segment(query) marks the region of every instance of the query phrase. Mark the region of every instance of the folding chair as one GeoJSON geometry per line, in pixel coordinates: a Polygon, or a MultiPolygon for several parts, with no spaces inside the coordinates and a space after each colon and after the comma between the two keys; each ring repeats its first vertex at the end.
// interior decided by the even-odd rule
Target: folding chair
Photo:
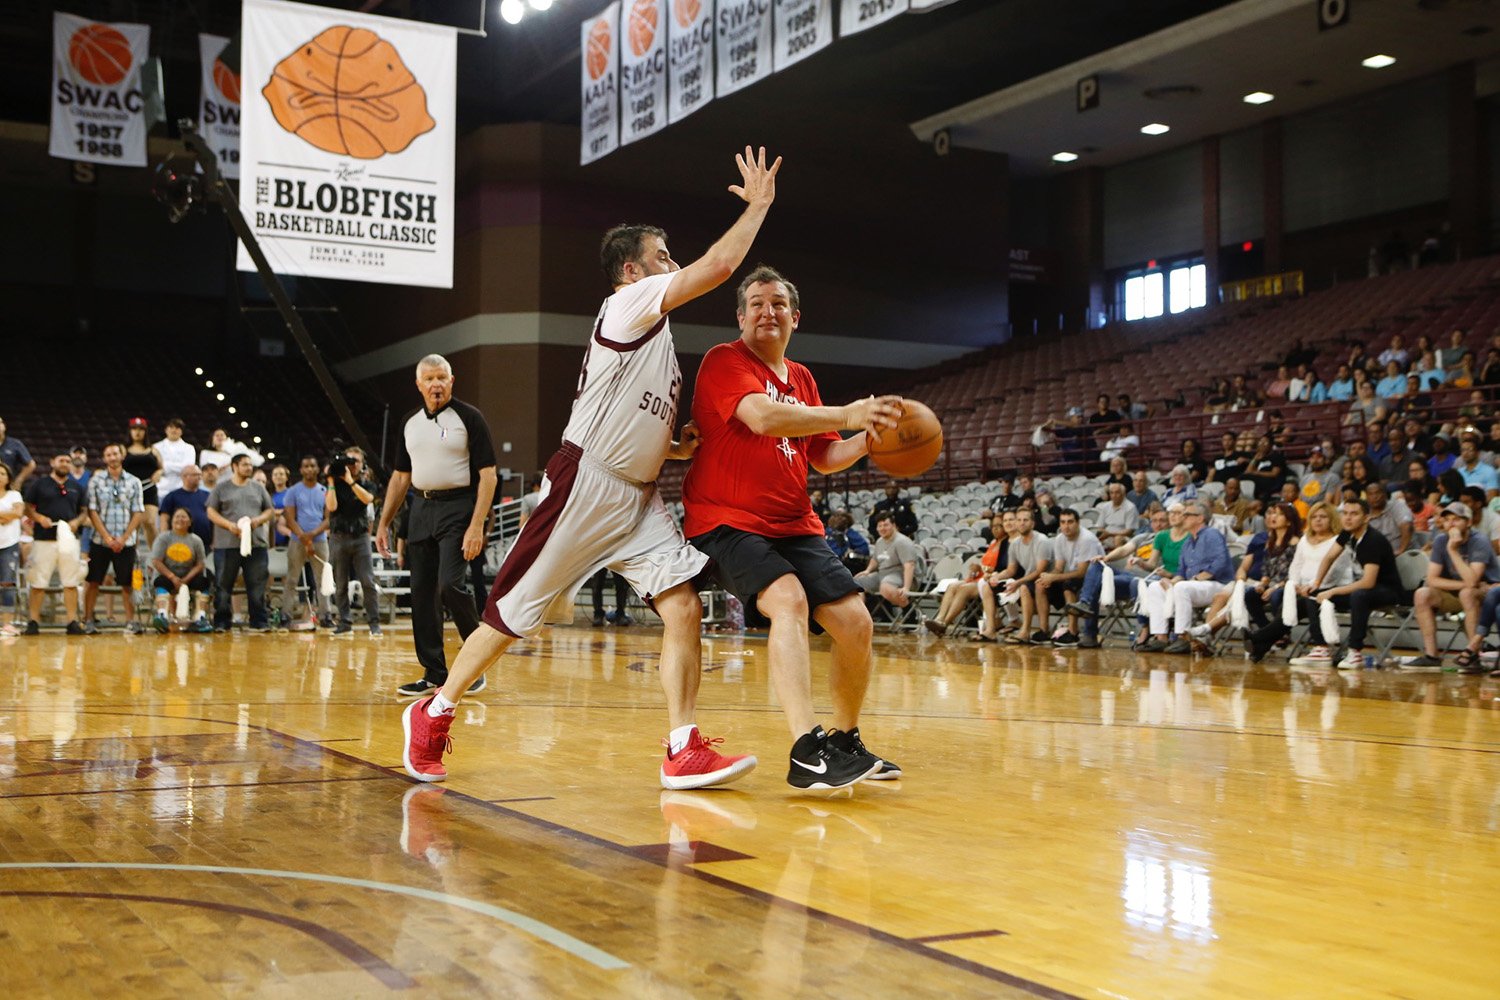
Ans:
{"type": "MultiPolygon", "coordinates": [[[[1425,584],[1427,570],[1430,560],[1426,554],[1416,549],[1410,549],[1396,556],[1396,564],[1403,588],[1408,594],[1412,594],[1425,584]]],[[[1414,602],[1389,606],[1378,611],[1400,618],[1376,654],[1376,663],[1382,662],[1387,658],[1399,639],[1408,631],[1415,620],[1414,602]]],[[[1449,636],[1449,646],[1453,639],[1449,636]]]]}

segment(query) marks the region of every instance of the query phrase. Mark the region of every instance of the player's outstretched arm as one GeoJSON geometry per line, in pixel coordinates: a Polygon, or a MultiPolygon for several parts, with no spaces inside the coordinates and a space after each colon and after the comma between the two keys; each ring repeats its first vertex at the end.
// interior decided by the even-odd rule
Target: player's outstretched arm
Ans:
{"type": "Polygon", "coordinates": [[[664,295],[661,308],[665,313],[714,289],[728,279],[744,260],[775,198],[775,181],[782,162],[779,156],[768,168],[765,147],[760,147],[757,153],[747,146],[744,152],[736,155],[736,163],[742,178],[742,184],[728,186],[728,190],[747,203],[742,215],[719,240],[714,243],[704,255],[675,274],[664,295]]]}
{"type": "Polygon", "coordinates": [[[818,433],[847,430],[862,430],[878,441],[882,432],[895,427],[903,411],[900,396],[869,397],[838,407],[801,405],[774,401],[766,396],[752,393],[744,396],[737,405],[734,415],[754,433],[774,437],[801,437],[818,433]]]}
{"type": "Polygon", "coordinates": [[[827,475],[843,471],[869,454],[870,437],[865,431],[836,442],[828,442],[821,450],[816,447],[817,442],[813,442],[809,449],[809,463],[817,472],[827,475]]]}

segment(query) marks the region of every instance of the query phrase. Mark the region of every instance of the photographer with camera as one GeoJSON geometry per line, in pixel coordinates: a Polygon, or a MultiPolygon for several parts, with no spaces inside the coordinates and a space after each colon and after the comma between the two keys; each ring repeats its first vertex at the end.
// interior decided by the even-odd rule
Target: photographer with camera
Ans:
{"type": "Polygon", "coordinates": [[[359,447],[351,447],[331,458],[326,475],[325,514],[330,529],[328,549],[334,575],[337,622],[333,633],[335,637],[352,637],[352,620],[348,587],[351,577],[360,581],[371,638],[382,635],[379,620],[379,599],[373,571],[368,508],[375,494],[361,482],[364,456],[359,447]]]}

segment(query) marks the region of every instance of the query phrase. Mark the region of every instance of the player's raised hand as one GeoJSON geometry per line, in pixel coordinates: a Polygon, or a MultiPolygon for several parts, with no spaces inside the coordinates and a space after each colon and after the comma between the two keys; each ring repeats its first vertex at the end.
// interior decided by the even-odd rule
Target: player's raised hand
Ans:
{"type": "Polygon", "coordinates": [[[895,428],[904,412],[900,396],[889,395],[879,397],[871,396],[846,405],[843,428],[849,430],[864,430],[871,439],[878,442],[885,431],[895,428]]]}
{"type": "Polygon", "coordinates": [[[667,457],[674,460],[690,460],[701,443],[701,432],[695,421],[689,420],[682,429],[678,441],[670,447],[667,457]]]}
{"type": "Polygon", "coordinates": [[[748,145],[742,153],[736,153],[736,163],[742,178],[742,185],[729,185],[728,190],[748,203],[768,205],[775,200],[775,179],[783,160],[779,157],[767,168],[765,147],[759,147],[758,154],[748,145]]]}

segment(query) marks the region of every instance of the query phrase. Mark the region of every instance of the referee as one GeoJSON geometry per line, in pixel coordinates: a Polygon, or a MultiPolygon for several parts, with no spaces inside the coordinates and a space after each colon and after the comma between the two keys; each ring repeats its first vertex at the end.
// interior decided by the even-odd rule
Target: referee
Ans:
{"type": "MultiPolygon", "coordinates": [[[[391,479],[375,537],[380,555],[390,557],[388,531],[410,488],[412,499],[407,538],[414,646],[425,675],[396,689],[402,697],[420,697],[443,686],[448,674],[443,644],[443,607],[447,609],[464,639],[479,625],[475,598],[467,584],[468,562],[484,550],[484,529],[497,484],[494,450],[487,424],[478,408],[452,398],[453,376],[449,361],[436,353],[423,358],[416,367],[416,383],[424,404],[404,418],[391,479]]],[[[483,675],[468,689],[472,694],[485,688],[483,675]]]]}

